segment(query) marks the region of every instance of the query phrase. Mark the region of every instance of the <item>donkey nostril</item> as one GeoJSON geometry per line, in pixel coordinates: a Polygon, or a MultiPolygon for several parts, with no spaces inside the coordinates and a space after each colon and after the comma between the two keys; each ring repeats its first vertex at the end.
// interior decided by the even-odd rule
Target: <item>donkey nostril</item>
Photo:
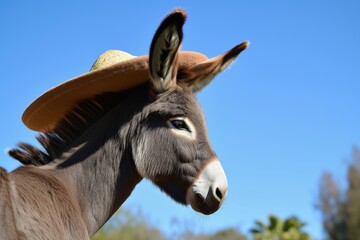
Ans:
{"type": "Polygon", "coordinates": [[[217,197],[221,200],[223,197],[223,196],[220,190],[219,191],[219,187],[218,189],[217,187],[215,192],[217,197]]]}

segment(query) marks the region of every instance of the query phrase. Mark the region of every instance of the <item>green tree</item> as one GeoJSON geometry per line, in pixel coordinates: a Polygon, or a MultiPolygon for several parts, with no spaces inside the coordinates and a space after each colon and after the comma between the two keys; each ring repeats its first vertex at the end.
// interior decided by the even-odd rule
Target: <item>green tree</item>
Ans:
{"type": "Polygon", "coordinates": [[[269,224],[265,224],[260,221],[256,221],[254,228],[250,230],[252,234],[253,240],[311,240],[311,237],[305,232],[302,229],[306,224],[295,217],[291,217],[283,221],[279,218],[272,215],[269,218],[269,224]]]}
{"type": "Polygon", "coordinates": [[[360,149],[354,146],[347,170],[347,186],[343,189],[335,182],[332,174],[327,172],[322,175],[319,192],[319,198],[317,206],[322,215],[323,227],[329,240],[356,240],[360,239],[360,149]]]}
{"type": "Polygon", "coordinates": [[[210,240],[246,240],[247,238],[238,230],[234,228],[229,228],[227,229],[221,230],[217,232],[208,238],[210,240]]]}
{"type": "Polygon", "coordinates": [[[235,228],[228,228],[216,232],[212,234],[196,234],[191,231],[185,231],[180,235],[179,240],[247,240],[246,236],[241,233],[240,231],[235,228]]]}
{"type": "MultiPolygon", "coordinates": [[[[212,234],[204,234],[202,233],[198,234],[193,232],[194,227],[194,223],[185,223],[185,225],[179,226],[180,232],[167,237],[157,228],[152,226],[140,211],[134,213],[128,210],[122,208],[115,214],[113,218],[108,221],[97,233],[93,238],[93,240],[119,240],[117,239],[126,240],[196,240],[246,240],[246,238],[237,228],[230,228],[218,231],[212,234]]],[[[174,220],[175,225],[179,225],[178,220],[174,220]]]]}
{"type": "Polygon", "coordinates": [[[316,207],[321,211],[322,217],[323,229],[326,231],[327,239],[334,240],[344,240],[348,239],[346,231],[346,202],[337,184],[334,180],[332,174],[328,172],[324,172],[322,176],[320,184],[319,197],[319,203],[316,207]]]}
{"type": "Polygon", "coordinates": [[[345,207],[346,215],[346,223],[349,240],[356,240],[360,239],[360,149],[354,147],[352,154],[352,159],[351,163],[348,168],[348,177],[347,175],[348,188],[346,191],[346,201],[345,207]]]}
{"type": "Polygon", "coordinates": [[[166,238],[158,228],[151,226],[151,225],[142,214],[139,210],[136,215],[130,211],[125,209],[120,209],[112,219],[100,229],[97,233],[92,239],[95,240],[119,240],[117,239],[126,240],[165,240],[166,238]]]}

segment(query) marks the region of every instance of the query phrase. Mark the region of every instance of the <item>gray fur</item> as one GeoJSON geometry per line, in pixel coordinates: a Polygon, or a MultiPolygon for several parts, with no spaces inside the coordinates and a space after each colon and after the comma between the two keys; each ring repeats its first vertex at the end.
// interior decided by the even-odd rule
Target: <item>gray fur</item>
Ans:
{"type": "MultiPolygon", "coordinates": [[[[20,148],[9,151],[11,155],[27,165],[19,168],[10,173],[0,168],[0,239],[90,239],[96,232],[115,212],[129,196],[134,188],[143,178],[147,178],[173,199],[182,204],[186,204],[187,191],[197,178],[205,166],[216,157],[208,139],[203,115],[192,88],[197,78],[187,70],[186,74],[177,73],[176,56],[170,64],[162,62],[174,57],[165,55],[157,59],[161,54],[154,53],[152,48],[150,55],[155,56],[150,68],[159,69],[159,64],[166,69],[161,70],[171,83],[162,81],[160,77],[153,77],[151,82],[121,93],[107,93],[81,103],[61,121],[53,131],[42,134],[38,138],[44,147],[46,152],[27,144],[21,144],[20,148]],[[190,120],[196,129],[196,138],[192,140],[177,136],[168,126],[167,121],[180,115],[190,120]],[[178,74],[192,78],[175,79],[178,74]]],[[[168,26],[180,26],[185,20],[185,13],[178,10],[165,19],[154,38],[152,46],[163,42],[163,31],[168,31],[168,26]]],[[[200,212],[208,214],[217,210],[221,204],[206,204],[214,200],[199,198],[197,205],[200,212]]],[[[165,52],[172,54],[177,51],[181,43],[180,41],[165,52]]],[[[171,28],[175,36],[182,36],[181,27],[171,28]]],[[[220,59],[218,65],[225,64],[220,59]]]]}

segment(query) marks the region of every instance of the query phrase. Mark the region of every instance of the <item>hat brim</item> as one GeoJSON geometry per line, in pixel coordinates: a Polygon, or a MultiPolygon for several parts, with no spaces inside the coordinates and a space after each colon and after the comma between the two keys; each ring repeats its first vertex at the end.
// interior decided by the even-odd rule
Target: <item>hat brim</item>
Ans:
{"type": "MultiPolygon", "coordinates": [[[[112,65],[107,67],[92,71],[69,80],[47,91],[29,105],[22,115],[22,120],[27,127],[36,131],[43,132],[51,130],[65,115],[69,111],[80,101],[91,98],[99,94],[107,92],[120,92],[140,85],[150,80],[148,61],[148,55],[144,56],[136,57],[112,65]]],[[[179,53],[179,69],[183,69],[191,67],[208,59],[205,55],[195,52],[188,52],[184,51],[179,53]]]]}

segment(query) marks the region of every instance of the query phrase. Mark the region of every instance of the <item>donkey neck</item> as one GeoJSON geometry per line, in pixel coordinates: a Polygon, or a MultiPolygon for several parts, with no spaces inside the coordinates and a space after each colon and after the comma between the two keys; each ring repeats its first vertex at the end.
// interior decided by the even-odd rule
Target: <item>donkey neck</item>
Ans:
{"type": "Polygon", "coordinates": [[[96,123],[78,139],[71,149],[63,155],[62,159],[58,159],[45,168],[50,168],[52,172],[70,187],[79,203],[89,234],[92,235],[107,221],[129,196],[134,188],[142,179],[136,169],[134,164],[130,142],[133,129],[135,124],[133,118],[146,104],[146,98],[141,96],[146,96],[146,92],[138,92],[134,97],[130,97],[123,101],[103,118],[96,123]]]}

